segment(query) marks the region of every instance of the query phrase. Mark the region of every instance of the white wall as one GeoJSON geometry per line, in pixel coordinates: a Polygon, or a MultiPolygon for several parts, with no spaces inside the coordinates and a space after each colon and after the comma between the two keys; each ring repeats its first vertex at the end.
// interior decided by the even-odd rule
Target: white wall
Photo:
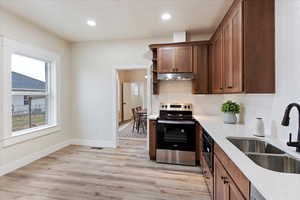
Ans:
{"type": "MultiPolygon", "coordinates": [[[[140,66],[151,65],[152,54],[148,46],[149,44],[156,43],[172,42],[172,37],[170,34],[170,38],[166,38],[135,40],[107,41],[92,42],[76,43],[72,45],[72,56],[74,84],[75,92],[74,90],[73,103],[74,116],[73,121],[74,127],[73,131],[77,139],[83,139],[104,141],[112,141],[112,96],[112,83],[113,85],[112,75],[113,67],[120,66],[140,66]]],[[[197,35],[197,39],[202,38],[197,35]]],[[[190,40],[194,40],[192,36],[190,40]]]]}
{"type": "MultiPolygon", "coordinates": [[[[61,56],[62,97],[61,95],[62,103],[62,130],[56,133],[30,140],[4,148],[0,148],[1,155],[0,167],[5,164],[9,164],[13,161],[21,159],[34,153],[39,152],[59,143],[69,140],[70,136],[71,102],[71,61],[70,57],[71,51],[70,44],[50,33],[24,20],[6,12],[0,8],[0,35],[1,35],[9,39],[15,40],[24,44],[41,48],[54,52],[61,56]]],[[[2,92],[0,94],[0,98],[3,99],[2,92]]],[[[2,132],[0,142],[3,136],[2,132]]],[[[0,126],[2,126],[0,120],[0,126]]]]}

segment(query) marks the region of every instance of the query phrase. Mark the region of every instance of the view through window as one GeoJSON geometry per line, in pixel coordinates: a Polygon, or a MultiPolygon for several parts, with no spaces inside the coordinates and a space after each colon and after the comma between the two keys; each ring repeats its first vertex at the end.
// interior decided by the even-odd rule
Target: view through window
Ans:
{"type": "Polygon", "coordinates": [[[49,95],[48,78],[49,62],[44,61],[24,56],[23,55],[13,54],[11,58],[11,69],[12,91],[12,130],[13,132],[31,128],[40,126],[48,124],[49,114],[48,107],[49,95]]]}

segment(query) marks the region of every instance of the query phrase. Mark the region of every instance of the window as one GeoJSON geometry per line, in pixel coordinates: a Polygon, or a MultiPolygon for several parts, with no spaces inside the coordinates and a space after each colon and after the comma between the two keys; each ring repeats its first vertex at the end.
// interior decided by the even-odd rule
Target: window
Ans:
{"type": "Polygon", "coordinates": [[[140,95],[139,92],[140,94],[139,88],[140,90],[139,86],[140,87],[139,83],[131,83],[131,92],[133,96],[139,96],[140,95]]]}
{"type": "Polygon", "coordinates": [[[51,104],[52,99],[51,96],[50,72],[51,68],[51,62],[16,54],[11,54],[11,85],[12,103],[11,107],[12,119],[12,132],[14,132],[41,126],[49,125],[53,122],[53,118],[51,116],[53,111],[51,104]]]}

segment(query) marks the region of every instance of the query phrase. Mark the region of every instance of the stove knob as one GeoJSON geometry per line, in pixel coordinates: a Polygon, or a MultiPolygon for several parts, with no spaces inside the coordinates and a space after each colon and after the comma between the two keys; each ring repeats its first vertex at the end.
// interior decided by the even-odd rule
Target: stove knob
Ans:
{"type": "Polygon", "coordinates": [[[185,109],[187,109],[187,106],[184,106],[185,109]]]}

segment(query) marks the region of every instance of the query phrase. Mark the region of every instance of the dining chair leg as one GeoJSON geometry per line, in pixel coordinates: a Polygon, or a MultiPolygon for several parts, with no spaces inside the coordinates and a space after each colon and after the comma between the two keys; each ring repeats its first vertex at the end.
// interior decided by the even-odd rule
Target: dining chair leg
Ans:
{"type": "Polygon", "coordinates": [[[136,127],[136,121],[134,119],[132,128],[132,132],[133,134],[136,127]]]}
{"type": "Polygon", "coordinates": [[[141,120],[142,119],[138,118],[137,131],[138,135],[139,134],[140,126],[141,120]]]}

